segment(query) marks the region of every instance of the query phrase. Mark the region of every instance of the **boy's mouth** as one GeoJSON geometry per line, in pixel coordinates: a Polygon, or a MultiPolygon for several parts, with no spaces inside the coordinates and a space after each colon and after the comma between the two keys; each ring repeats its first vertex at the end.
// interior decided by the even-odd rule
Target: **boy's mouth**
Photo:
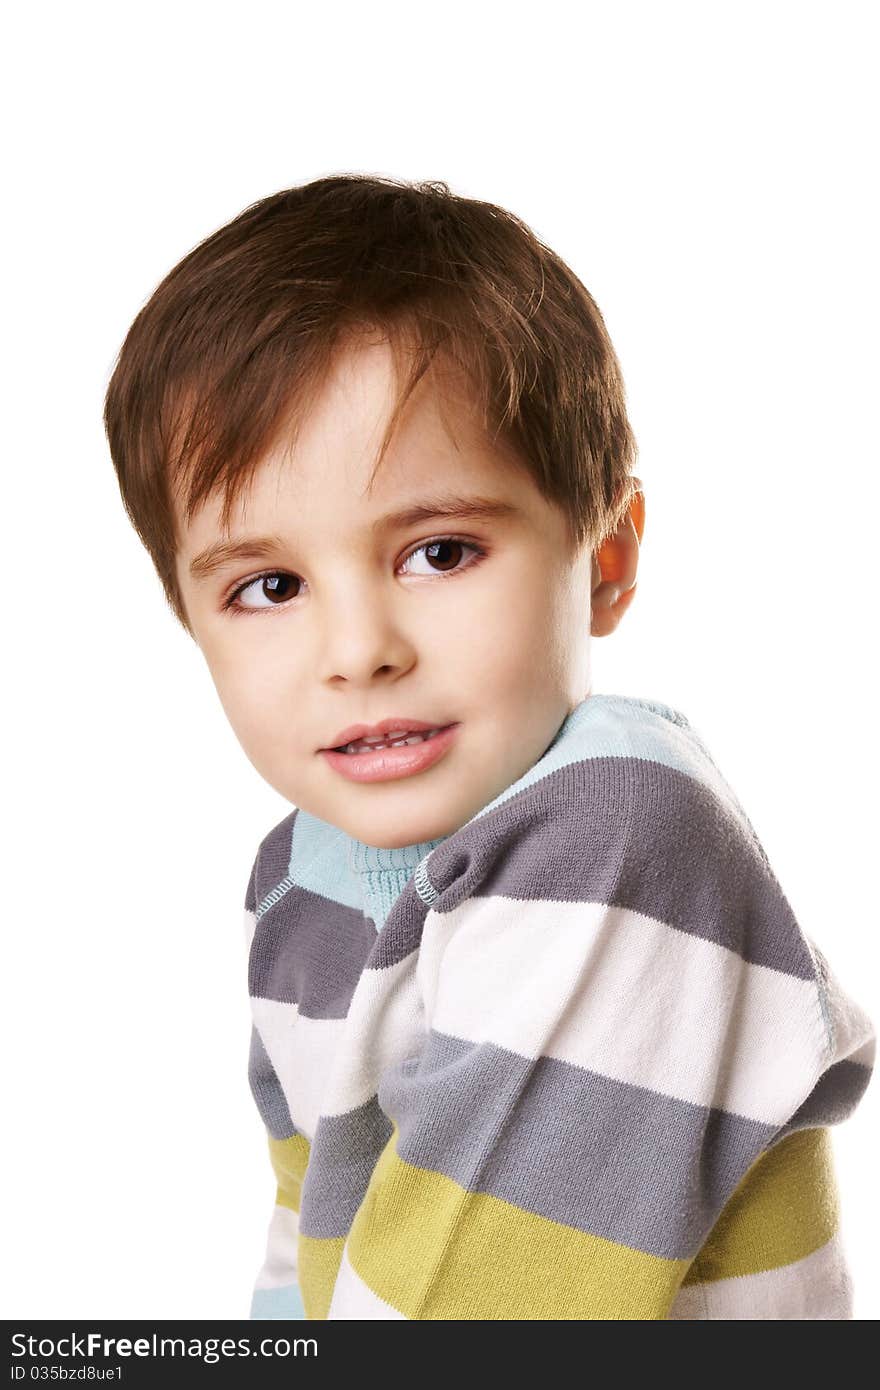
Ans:
{"type": "Polygon", "coordinates": [[[363,723],[348,725],[336,735],[332,743],[321,748],[320,752],[332,751],[356,753],[383,747],[402,746],[407,739],[418,740],[450,727],[449,723],[433,724],[419,719],[403,716],[390,716],[372,725],[363,723]]]}
{"type": "Polygon", "coordinates": [[[399,739],[361,738],[340,746],[319,750],[329,764],[349,780],[360,782],[386,781],[407,777],[430,768],[448,752],[455,741],[459,724],[455,723],[407,733],[402,730],[393,731],[404,735],[399,739]]]}

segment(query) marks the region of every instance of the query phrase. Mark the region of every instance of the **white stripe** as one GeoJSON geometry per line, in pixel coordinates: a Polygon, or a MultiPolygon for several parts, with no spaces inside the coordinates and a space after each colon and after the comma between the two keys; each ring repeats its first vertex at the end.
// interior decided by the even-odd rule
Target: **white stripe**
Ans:
{"type": "Polygon", "coordinates": [[[320,1020],[299,1015],[297,1005],[251,996],[250,1004],[253,1019],[278,1078],[294,1125],[311,1141],[315,1133],[328,1075],[340,1037],[345,1025],[345,1019],[320,1020]]]}
{"type": "Polygon", "coordinates": [[[802,1259],[773,1270],[682,1286],[667,1317],[672,1320],[844,1320],[853,1318],[853,1287],[838,1231],[826,1244],[802,1259]]]}
{"type": "Polygon", "coordinates": [[[822,1069],[828,1047],[816,983],[745,961],[735,952],[640,913],[598,903],[515,900],[494,896],[469,900],[450,913],[427,912],[417,970],[428,1026],[471,1042],[489,1041],[528,1057],[548,1056],[699,1105],[719,1107],[766,1124],[783,1124],[811,1091],[822,1069]]]}
{"type": "Polygon", "coordinates": [[[415,955],[411,955],[392,967],[362,971],[345,1019],[314,1019],[299,1015],[297,1005],[250,996],[252,1015],[283,1090],[294,1125],[311,1139],[316,1131],[318,1117],[347,1113],[375,1098],[383,1069],[418,1050],[424,1036],[424,1020],[415,982],[415,955]]]}
{"type": "Polygon", "coordinates": [[[348,1257],[348,1244],[346,1240],[328,1314],[328,1320],[406,1320],[405,1315],[386,1302],[370,1289],[357,1273],[348,1257]]]}
{"type": "Polygon", "coordinates": [[[349,1006],[344,1028],[335,1040],[336,1054],[328,1074],[321,1104],[321,1115],[345,1114],[376,1097],[380,1076],[385,1068],[418,1051],[424,1040],[425,1025],[415,977],[415,954],[392,966],[376,970],[363,969],[349,1006]]]}
{"type": "Polygon", "coordinates": [[[243,917],[243,921],[245,936],[246,953],[249,955],[253,940],[256,923],[256,916],[255,912],[245,907],[243,917]]]}
{"type": "Polygon", "coordinates": [[[254,1289],[267,1289],[287,1286],[298,1282],[298,1214],[287,1206],[275,1205],[267,1232],[265,1259],[254,1283],[254,1289]]]}

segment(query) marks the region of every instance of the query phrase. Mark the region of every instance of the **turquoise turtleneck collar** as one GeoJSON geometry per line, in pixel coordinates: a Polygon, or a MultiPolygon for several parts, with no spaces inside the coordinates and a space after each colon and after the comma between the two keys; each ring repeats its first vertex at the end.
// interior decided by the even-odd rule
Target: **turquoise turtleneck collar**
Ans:
{"type": "Polygon", "coordinates": [[[372,918],[378,929],[384,922],[391,907],[413,874],[419,862],[447,837],[392,848],[375,847],[349,836],[348,866],[358,876],[364,899],[364,909],[372,918]]]}

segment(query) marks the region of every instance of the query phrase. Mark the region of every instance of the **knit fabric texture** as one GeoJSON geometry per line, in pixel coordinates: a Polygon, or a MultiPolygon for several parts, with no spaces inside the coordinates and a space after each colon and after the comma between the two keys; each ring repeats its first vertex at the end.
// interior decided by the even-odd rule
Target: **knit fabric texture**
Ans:
{"type": "Polygon", "coordinates": [[[869,1084],[877,1040],[872,1022],[797,922],[750,821],[689,720],[670,705],[631,696],[592,693],[572,710],[537,763],[461,827],[441,839],[390,849],[372,847],[297,807],[262,840],[251,871],[244,908],[252,1024],[248,1080],[266,1133],[275,1191],[263,1265],[256,1277],[250,1316],[263,1319],[843,1319],[854,1316],[830,1128],[850,1116],[869,1084]]]}

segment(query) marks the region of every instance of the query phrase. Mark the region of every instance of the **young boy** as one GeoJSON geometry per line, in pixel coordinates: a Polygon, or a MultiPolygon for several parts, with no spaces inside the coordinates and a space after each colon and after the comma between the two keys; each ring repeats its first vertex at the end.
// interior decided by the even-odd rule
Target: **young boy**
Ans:
{"type": "Polygon", "coordinates": [[[853,1315],[829,1128],[850,1116],[870,1081],[875,1029],[796,921],[751,824],[688,718],[660,701],[591,692],[590,638],[614,631],[634,596],[645,507],[618,363],[596,304],[571,270],[509,211],[453,195],[446,186],[340,174],[258,201],[191,251],[157,288],[129,330],[107,391],[105,422],[123,499],[176,615],[203,652],[227,716],[251,763],[295,808],[259,844],[244,899],[253,1023],[249,1073],[277,1184],[266,1257],[254,1291],[251,1317],[328,1319],[844,1319],[853,1315]]]}

